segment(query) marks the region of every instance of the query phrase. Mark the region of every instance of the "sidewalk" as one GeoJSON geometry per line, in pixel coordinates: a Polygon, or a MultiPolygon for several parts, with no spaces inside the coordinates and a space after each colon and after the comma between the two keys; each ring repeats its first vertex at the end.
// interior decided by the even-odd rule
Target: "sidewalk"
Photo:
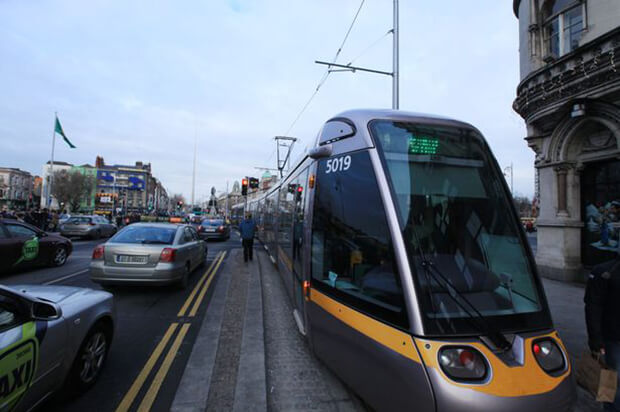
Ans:
{"type": "MultiPolygon", "coordinates": [[[[554,324],[571,357],[573,371],[576,366],[576,360],[587,348],[587,332],[585,322],[584,304],[583,299],[585,290],[583,285],[573,284],[543,278],[543,284],[550,308],[554,324]]],[[[579,412],[602,411],[602,404],[598,403],[582,388],[578,387],[578,401],[575,410],[579,412]]]]}
{"type": "MultiPolygon", "coordinates": [[[[365,411],[361,402],[319,361],[310,353],[306,340],[300,335],[292,314],[293,310],[281,278],[265,252],[260,248],[255,248],[254,262],[243,263],[242,249],[233,249],[216,281],[212,298],[171,408],[172,411],[289,411],[293,410],[338,411],[365,411]]],[[[565,344],[573,361],[585,350],[587,340],[583,307],[583,286],[542,279],[555,325],[565,344]]],[[[602,410],[601,404],[596,403],[591,396],[579,387],[578,403],[574,411],[587,412],[602,410]]]]}
{"type": "Polygon", "coordinates": [[[233,249],[218,277],[212,298],[171,408],[172,411],[285,411],[296,410],[331,411],[357,411],[364,410],[360,403],[329,370],[311,355],[307,344],[299,332],[292,316],[292,307],[284,289],[282,280],[264,251],[256,248],[253,262],[243,263],[242,249],[233,249]]]}

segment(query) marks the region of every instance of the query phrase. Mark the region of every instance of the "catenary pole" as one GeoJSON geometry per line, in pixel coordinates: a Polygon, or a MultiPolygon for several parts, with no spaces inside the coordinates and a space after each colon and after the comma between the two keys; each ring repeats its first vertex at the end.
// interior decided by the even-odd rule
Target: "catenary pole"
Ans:
{"type": "Polygon", "coordinates": [[[398,0],[394,0],[393,5],[393,55],[393,91],[392,108],[398,111],[399,107],[399,7],[398,0]]]}
{"type": "Polygon", "coordinates": [[[195,137],[194,146],[193,167],[192,185],[191,200],[191,205],[192,209],[194,207],[195,193],[195,188],[196,168],[196,160],[197,140],[197,132],[196,130],[195,137]]]}

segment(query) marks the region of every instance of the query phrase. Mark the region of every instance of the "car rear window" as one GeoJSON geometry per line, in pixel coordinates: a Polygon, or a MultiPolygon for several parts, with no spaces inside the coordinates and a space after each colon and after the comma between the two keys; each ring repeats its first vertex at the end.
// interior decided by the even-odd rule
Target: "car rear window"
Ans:
{"type": "Polygon", "coordinates": [[[204,220],[202,223],[203,226],[219,226],[224,224],[223,220],[219,219],[206,219],[208,220],[204,220]]]}
{"type": "Polygon", "coordinates": [[[120,231],[107,242],[113,243],[122,243],[145,244],[172,244],[176,233],[177,228],[168,228],[148,226],[132,226],[130,225],[120,231]]]}
{"type": "Polygon", "coordinates": [[[68,222],[70,223],[79,224],[87,224],[91,222],[92,218],[88,217],[72,217],[74,218],[70,218],[68,222]]]}

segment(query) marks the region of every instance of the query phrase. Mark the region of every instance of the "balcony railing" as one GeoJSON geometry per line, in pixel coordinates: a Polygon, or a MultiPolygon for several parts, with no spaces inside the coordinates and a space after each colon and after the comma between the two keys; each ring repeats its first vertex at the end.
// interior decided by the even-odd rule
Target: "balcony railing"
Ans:
{"type": "Polygon", "coordinates": [[[528,121],[534,120],[549,108],[576,98],[597,97],[591,95],[597,90],[616,85],[620,85],[620,27],[606,34],[551,62],[540,69],[531,73],[520,83],[517,89],[517,95],[512,108],[528,121]]]}

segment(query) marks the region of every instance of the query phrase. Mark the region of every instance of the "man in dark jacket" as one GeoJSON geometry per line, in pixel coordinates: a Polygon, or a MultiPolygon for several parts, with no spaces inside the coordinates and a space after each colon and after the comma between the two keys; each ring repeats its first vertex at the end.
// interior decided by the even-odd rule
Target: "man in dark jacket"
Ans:
{"type": "MultiPolygon", "coordinates": [[[[604,355],[606,364],[612,369],[619,371],[620,367],[620,256],[616,260],[595,266],[588,277],[584,301],[585,305],[586,321],[588,333],[588,344],[593,353],[604,355]]],[[[614,403],[605,403],[604,410],[620,412],[620,391],[618,389],[614,403]]]]}
{"type": "Polygon", "coordinates": [[[242,243],[244,251],[244,261],[252,260],[253,256],[253,242],[255,234],[256,224],[252,217],[248,212],[245,219],[240,223],[239,228],[242,240],[242,243]]]}

